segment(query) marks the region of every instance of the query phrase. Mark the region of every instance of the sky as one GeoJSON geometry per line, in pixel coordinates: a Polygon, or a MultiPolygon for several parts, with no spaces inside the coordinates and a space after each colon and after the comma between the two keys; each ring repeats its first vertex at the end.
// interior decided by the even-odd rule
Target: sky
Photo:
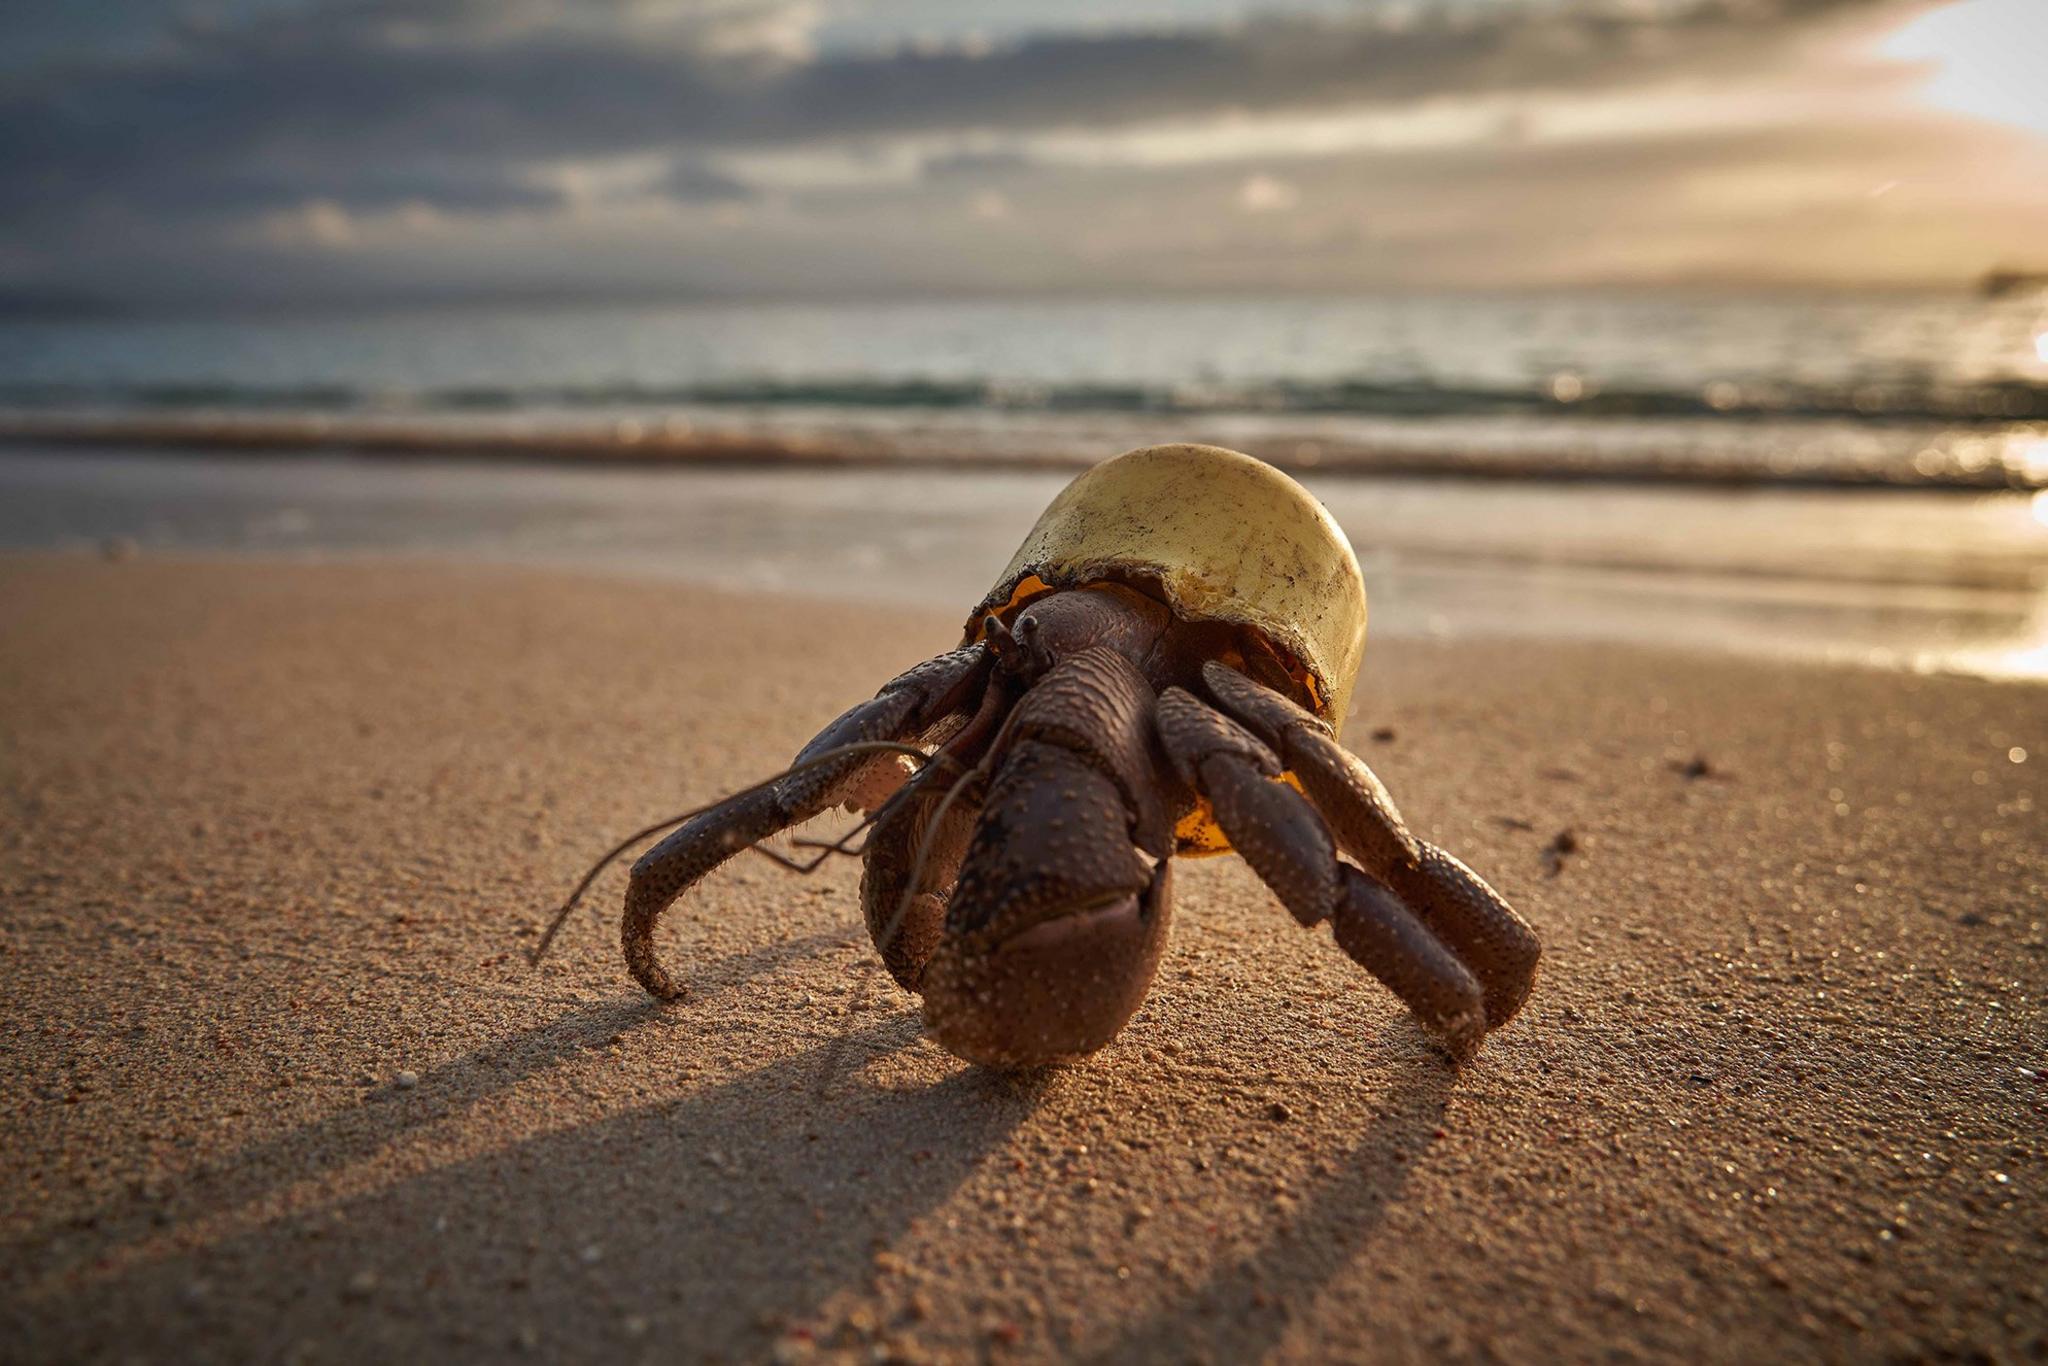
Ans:
{"type": "Polygon", "coordinates": [[[143,304],[395,301],[475,296],[635,298],[1556,287],[1590,284],[1947,284],[1999,267],[2048,269],[2048,94],[2035,64],[2048,48],[2048,0],[1130,0],[224,0],[182,8],[153,0],[0,0],[0,298],[80,296],[143,304]]]}

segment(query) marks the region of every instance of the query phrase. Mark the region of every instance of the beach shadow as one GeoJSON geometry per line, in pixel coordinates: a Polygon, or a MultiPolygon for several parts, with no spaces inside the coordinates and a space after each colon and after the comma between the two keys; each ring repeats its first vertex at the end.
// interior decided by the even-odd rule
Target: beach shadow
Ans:
{"type": "MultiPolygon", "coordinates": [[[[661,1003],[637,992],[628,997],[581,1006],[539,1026],[504,1037],[417,1074],[413,1085],[402,1090],[389,1079],[363,1091],[358,1102],[315,1122],[204,1162],[169,1181],[163,1191],[141,1191],[112,1199],[87,1212],[44,1223],[13,1241],[4,1254],[9,1265],[34,1267],[37,1277],[61,1274],[162,1234],[165,1229],[196,1218],[233,1214],[295,1184],[335,1172],[366,1159],[418,1129],[445,1122],[534,1077],[653,1021],[665,1010],[661,1003]]],[[[823,932],[733,955],[706,965],[687,1005],[712,1001],[760,976],[847,942],[844,932],[823,932]]]]}
{"type": "Polygon", "coordinates": [[[1438,1136],[1456,1074],[1410,1022],[1402,1021],[1385,1030],[1380,1043],[1399,1058],[1381,1111],[1337,1165],[1337,1171],[1306,1192],[1290,1218],[1275,1221],[1266,1243],[1255,1252],[1217,1267],[1199,1287],[1126,1329],[1109,1345],[1083,1359],[1093,1363],[1141,1361],[1250,1361],[1262,1359],[1278,1345],[1289,1327],[1343,1270],[1370,1255],[1388,1212],[1399,1199],[1415,1163],[1438,1136]]]}
{"type": "MultiPolygon", "coordinates": [[[[302,1207],[194,1248],[173,1248],[112,1274],[87,1276],[38,1298],[15,1336],[51,1358],[116,1357],[138,1350],[178,1359],[502,1359],[510,1348],[577,1357],[761,1359],[784,1337],[824,1336],[812,1322],[831,1297],[877,1276],[877,1257],[951,1194],[1036,1107],[1043,1084],[962,1068],[933,1083],[895,1089],[831,1066],[838,1040],[817,1045],[697,1093],[511,1143],[394,1181],[370,1193],[302,1207]]],[[[849,1036],[864,1066],[914,1044],[922,1032],[915,1012],[900,1012],[849,1036]]]]}

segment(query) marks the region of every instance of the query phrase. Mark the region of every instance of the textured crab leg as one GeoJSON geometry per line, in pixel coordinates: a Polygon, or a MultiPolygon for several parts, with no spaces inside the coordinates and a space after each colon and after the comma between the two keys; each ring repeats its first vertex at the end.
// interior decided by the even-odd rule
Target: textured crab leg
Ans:
{"type": "Polygon", "coordinates": [[[1502,1026],[1519,1011],[1533,987],[1542,948],[1533,928],[1489,885],[1452,854],[1425,841],[1419,843],[1421,858],[1416,868],[1395,868],[1386,883],[1473,971],[1485,987],[1488,1027],[1502,1026]]]}
{"type": "Polygon", "coordinates": [[[959,868],[980,804],[985,774],[966,768],[980,758],[996,736],[1015,695],[999,681],[985,688],[979,707],[960,732],[948,741],[935,762],[948,764],[920,781],[915,792],[883,809],[867,842],[861,886],[863,916],[872,938],[894,980],[908,990],[917,991],[925,963],[939,940],[947,895],[959,868]]]}
{"type": "Polygon", "coordinates": [[[948,803],[951,787],[940,788],[935,783],[889,811],[879,820],[868,842],[861,886],[862,909],[869,931],[892,978],[906,990],[918,991],[925,964],[941,937],[948,893],[955,879],[981,807],[961,793],[948,803]]]}
{"type": "Polygon", "coordinates": [[[1388,889],[1358,869],[1340,861],[1328,827],[1313,806],[1290,788],[1275,781],[1283,767],[1271,749],[1247,730],[1179,688],[1169,688],[1158,699],[1157,720],[1162,743],[1180,778],[1208,799],[1231,844],[1304,927],[1330,920],[1338,946],[1382,981],[1412,1010],[1419,1020],[1461,1057],[1475,1047],[1485,1030],[1484,990],[1471,971],[1388,889]]]}
{"type": "Polygon", "coordinates": [[[1516,1014],[1533,985],[1542,947],[1533,929],[1501,896],[1454,856],[1410,834],[1381,783],[1365,764],[1338,743],[1328,725],[1276,692],[1217,662],[1204,666],[1203,682],[1225,711],[1271,745],[1336,832],[1341,847],[1396,893],[1472,970],[1485,987],[1488,1024],[1498,1026],[1516,1014]]]}
{"type": "MultiPolygon", "coordinates": [[[[713,869],[741,851],[787,827],[810,818],[843,801],[874,759],[870,754],[853,754],[786,777],[768,786],[742,793],[690,820],[648,851],[633,865],[622,920],[622,947],[631,973],[653,996],[675,999],[683,990],[656,958],[652,934],[661,915],[675,899],[713,869]]],[[[850,708],[809,742],[793,761],[793,767],[846,743],[874,740],[906,740],[926,734],[964,710],[985,684],[992,659],[978,644],[929,659],[888,682],[873,699],[850,708]]]]}
{"type": "Polygon", "coordinates": [[[1337,742],[1330,725],[1280,694],[1220,662],[1210,660],[1201,670],[1204,684],[1223,711],[1269,745],[1331,825],[1341,846],[1369,872],[1383,877],[1394,868],[1418,864],[1421,852],[1383,784],[1364,762],[1337,742]]]}
{"type": "Polygon", "coordinates": [[[1039,680],[1016,707],[946,913],[944,933],[922,976],[926,1024],[938,1041],[960,1057],[999,1067],[1035,1066],[1082,1056],[1109,1042],[1142,1002],[1163,948],[1169,916],[1171,821],[1162,798],[1150,731],[1151,690],[1132,664],[1112,649],[1091,648],[1064,659],[1039,680]]]}

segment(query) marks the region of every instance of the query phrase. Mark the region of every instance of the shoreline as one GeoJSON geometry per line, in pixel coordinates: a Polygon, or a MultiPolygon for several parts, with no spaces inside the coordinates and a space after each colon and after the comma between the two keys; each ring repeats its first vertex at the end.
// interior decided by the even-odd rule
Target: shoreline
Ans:
{"type": "MultiPolygon", "coordinates": [[[[904,470],[1007,473],[1080,472],[1114,451],[1108,447],[1067,445],[1028,431],[1009,441],[964,424],[958,432],[916,433],[789,422],[787,429],[737,421],[683,421],[654,413],[603,420],[420,419],[334,414],[50,414],[0,410],[0,446],[151,450],[256,458],[332,453],[399,462],[410,458],[571,467],[904,470]]],[[[1991,456],[1991,446],[2007,438],[1950,432],[1908,463],[1880,460],[1811,464],[1787,460],[1774,449],[1689,455],[1681,451],[1530,450],[1450,441],[1428,446],[1355,437],[1316,428],[1258,433],[1214,430],[1197,416],[1172,419],[1185,437],[1238,448],[1292,474],[1373,479],[1636,486],[1712,489],[1883,490],[1972,493],[2048,491],[2048,460],[1991,456]]]]}
{"type": "Polygon", "coordinates": [[[616,961],[616,869],[537,972],[520,956],[550,904],[612,835],[773,770],[822,722],[912,660],[952,644],[953,614],[584,579],[550,570],[411,564],[305,566],[0,556],[0,867],[7,1111],[0,1171],[0,1345],[22,1362],[170,1355],[609,1359],[1329,1359],[1641,1355],[1708,1360],[2029,1354],[2048,1340],[2048,1243],[2040,1219],[2043,1002],[2028,982],[2048,879],[2037,755],[2011,756],[2048,728],[2042,687],[1576,644],[1390,642],[1371,654],[1350,734],[1417,827],[1492,879],[1544,935],[1545,972],[1526,1011],[1456,1074],[1323,934],[1303,933],[1234,858],[1178,866],[1173,944],[1150,999],[1117,1043],[1084,1064],[1018,1080],[967,1069],[929,1044],[858,929],[856,866],[833,863],[808,880],[747,860],[718,872],[662,931],[693,992],[677,1007],[650,1006],[616,961]]]}
{"type": "MultiPolygon", "coordinates": [[[[1371,590],[1374,632],[1420,637],[1636,640],[1771,657],[1859,658],[1894,667],[2048,676],[2048,494],[1897,489],[1736,488],[1355,477],[1318,471],[1301,476],[1350,536],[1371,590]]],[[[324,451],[236,454],[0,444],[0,550],[131,548],[145,554],[218,552],[287,558],[381,555],[598,568],[634,577],[957,609],[977,598],[1070,472],[961,469],[943,475],[901,464],[834,466],[364,458],[324,451]]]]}
{"type": "MultiPolygon", "coordinates": [[[[0,547],[0,575],[11,566],[160,565],[172,571],[322,571],[503,576],[583,585],[592,591],[671,592],[723,601],[772,601],[779,609],[805,616],[872,610],[890,615],[949,620],[948,610],[926,599],[895,598],[865,602],[853,594],[816,589],[776,588],[671,574],[657,568],[608,562],[568,563],[485,558],[471,554],[315,549],[293,554],[272,549],[144,548],[116,537],[98,545],[79,544],[34,548],[0,547]]],[[[2048,690],[2048,658],[2009,668],[1994,652],[1918,656],[1901,650],[1843,648],[1829,652],[1680,640],[1489,633],[1453,636],[1383,625],[1373,628],[1366,650],[1369,658],[1386,649],[1510,651],[1519,648],[1611,652],[1638,662],[1680,668],[1688,661],[1829,674],[1840,672],[1932,680],[1960,680],[2015,688],[2048,690]]]]}

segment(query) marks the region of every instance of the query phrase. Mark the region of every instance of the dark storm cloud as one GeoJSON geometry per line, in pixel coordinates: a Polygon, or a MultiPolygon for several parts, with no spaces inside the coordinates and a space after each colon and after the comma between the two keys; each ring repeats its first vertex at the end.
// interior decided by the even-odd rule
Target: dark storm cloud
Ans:
{"type": "Polygon", "coordinates": [[[1236,109],[1263,111],[1440,94],[1594,86],[1642,79],[1646,71],[1734,60],[1763,36],[1817,12],[1866,0],[1793,0],[1765,10],[1745,0],[1706,0],[1665,21],[1506,6],[1391,25],[1367,9],[1357,21],[1267,21],[1209,30],[1053,33],[990,51],[915,49],[794,59],[744,44],[746,24],[775,17],[770,5],[708,5],[694,17],[650,25],[627,22],[628,4],[566,8],[516,0],[382,0],[290,10],[231,26],[185,32],[146,55],[10,79],[0,96],[0,210],[13,225],[66,229],[78,214],[230,215],[317,198],[368,209],[414,199],[444,209],[481,211],[546,203],[529,174],[534,162],[656,152],[678,158],[666,190],[684,201],[742,198],[748,188],[704,164],[704,153],[919,131],[1115,124],[1236,109]]]}

